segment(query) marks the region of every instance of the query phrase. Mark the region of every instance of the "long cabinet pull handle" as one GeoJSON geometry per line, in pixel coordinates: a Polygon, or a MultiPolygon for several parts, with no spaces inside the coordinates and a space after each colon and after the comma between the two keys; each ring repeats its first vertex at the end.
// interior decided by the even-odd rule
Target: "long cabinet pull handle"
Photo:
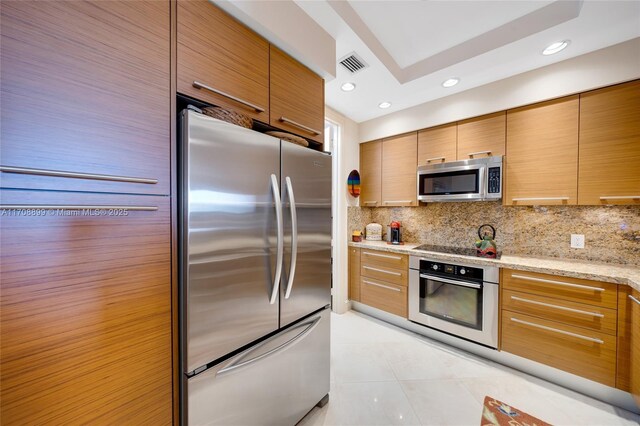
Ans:
{"type": "Polygon", "coordinates": [[[279,117],[279,121],[289,124],[304,130],[314,135],[320,135],[322,131],[319,131],[292,120],[287,118],[283,116],[279,117]]]}
{"type": "Polygon", "coordinates": [[[379,202],[377,201],[364,201],[364,204],[376,204],[379,202]]]}
{"type": "Polygon", "coordinates": [[[515,274],[510,275],[514,278],[532,281],[552,284],[582,289],[600,292],[602,292],[606,290],[603,288],[576,284],[559,281],[545,279],[515,274]]]}
{"type": "Polygon", "coordinates": [[[402,260],[402,257],[398,256],[388,255],[375,253],[371,252],[366,252],[366,250],[363,254],[371,256],[386,258],[398,260],[402,260]]]}
{"type": "Polygon", "coordinates": [[[640,195],[633,195],[629,196],[602,196],[598,198],[601,200],[613,200],[620,199],[624,200],[625,199],[640,199],[640,195]]]}
{"type": "Polygon", "coordinates": [[[487,151],[483,151],[468,153],[468,156],[471,157],[478,155],[485,154],[490,155],[492,151],[488,150],[487,151]]]}
{"type": "Polygon", "coordinates": [[[522,302],[551,308],[571,312],[600,318],[604,318],[604,314],[596,312],[591,312],[562,306],[531,300],[522,298],[515,296],[511,296],[511,299],[522,302]]]}
{"type": "Polygon", "coordinates": [[[554,328],[534,323],[526,321],[520,320],[516,318],[510,317],[511,321],[525,325],[533,327],[542,329],[553,332],[566,335],[588,341],[600,344],[604,344],[604,341],[600,339],[586,336],[554,328]]]}
{"type": "Polygon", "coordinates": [[[296,270],[297,260],[298,243],[297,220],[297,215],[295,199],[291,180],[289,176],[285,178],[287,193],[290,203],[291,227],[291,257],[290,268],[287,285],[285,293],[285,299],[289,299],[292,289],[296,270]]]}
{"type": "Polygon", "coordinates": [[[403,275],[399,272],[388,271],[386,270],[375,268],[367,266],[363,266],[364,269],[375,271],[392,275],[400,276],[403,275]]]}
{"type": "Polygon", "coordinates": [[[432,161],[439,160],[445,160],[445,157],[433,157],[435,158],[430,158],[426,159],[427,164],[428,163],[432,161]]]}
{"type": "Polygon", "coordinates": [[[63,171],[31,168],[8,166],[0,166],[0,172],[8,173],[34,175],[56,177],[60,177],[84,179],[99,180],[131,183],[154,184],[158,183],[157,179],[144,178],[110,175],[86,173],[63,171]]]}
{"type": "Polygon", "coordinates": [[[640,300],[639,300],[633,296],[631,295],[628,296],[628,297],[637,304],[640,305],[640,300]]]}
{"type": "Polygon", "coordinates": [[[385,201],[382,203],[387,204],[393,203],[398,204],[404,204],[411,203],[414,201],[410,200],[391,200],[389,201],[385,201]]]}
{"type": "Polygon", "coordinates": [[[277,227],[277,244],[276,267],[271,297],[270,298],[270,304],[274,304],[277,298],[282,271],[283,255],[284,250],[283,221],[283,217],[281,199],[279,189],[279,184],[277,176],[275,174],[271,174],[271,184],[274,197],[277,227]]]}
{"type": "Polygon", "coordinates": [[[401,290],[397,288],[380,284],[365,280],[363,280],[364,283],[375,286],[387,289],[398,292],[401,292],[401,290]]]}
{"type": "Polygon", "coordinates": [[[70,211],[85,210],[121,210],[144,211],[158,211],[158,206],[116,205],[33,205],[35,204],[27,205],[14,205],[2,204],[0,206],[0,210],[20,210],[25,209],[58,210],[70,211]]]}
{"type": "Polygon", "coordinates": [[[512,201],[565,201],[570,199],[570,197],[535,197],[531,198],[512,198],[512,201]]]}
{"type": "Polygon", "coordinates": [[[199,89],[204,89],[212,92],[222,96],[251,108],[260,113],[265,111],[265,109],[261,107],[249,102],[242,99],[229,94],[220,90],[199,82],[197,81],[193,81],[192,86],[199,89]]]}

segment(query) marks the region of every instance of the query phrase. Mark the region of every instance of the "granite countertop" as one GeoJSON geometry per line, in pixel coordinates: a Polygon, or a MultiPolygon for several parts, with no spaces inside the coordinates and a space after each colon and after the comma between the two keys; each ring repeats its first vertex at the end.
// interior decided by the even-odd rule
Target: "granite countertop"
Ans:
{"type": "Polygon", "coordinates": [[[542,257],[518,256],[503,254],[499,260],[418,250],[414,249],[421,243],[406,243],[402,245],[391,245],[383,241],[367,241],[361,242],[349,242],[349,246],[373,249],[383,251],[422,256],[427,256],[435,260],[448,261],[457,261],[462,263],[480,265],[491,265],[500,267],[533,272],[548,273],[563,276],[628,285],[640,292],[640,268],[632,265],[620,265],[579,261],[572,259],[546,258],[542,257]]]}

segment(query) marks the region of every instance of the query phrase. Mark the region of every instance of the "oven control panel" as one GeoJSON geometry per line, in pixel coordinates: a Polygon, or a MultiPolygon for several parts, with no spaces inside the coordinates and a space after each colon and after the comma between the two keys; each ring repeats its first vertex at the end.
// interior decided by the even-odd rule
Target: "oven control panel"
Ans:
{"type": "Polygon", "coordinates": [[[420,270],[422,273],[445,277],[454,277],[477,281],[483,281],[483,269],[444,263],[425,260],[420,260],[420,270]]]}

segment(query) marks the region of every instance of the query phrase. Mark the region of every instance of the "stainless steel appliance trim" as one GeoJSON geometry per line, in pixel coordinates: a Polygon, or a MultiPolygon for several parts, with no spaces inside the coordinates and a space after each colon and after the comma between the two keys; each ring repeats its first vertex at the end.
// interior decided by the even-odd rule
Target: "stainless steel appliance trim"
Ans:
{"type": "Polygon", "coordinates": [[[401,256],[397,256],[380,254],[372,252],[364,251],[363,250],[363,254],[366,255],[370,256],[386,258],[398,260],[401,260],[402,258],[401,256]]]}
{"type": "Polygon", "coordinates": [[[526,321],[520,320],[516,318],[511,317],[510,320],[514,322],[533,327],[538,328],[557,333],[566,335],[584,340],[589,341],[600,344],[604,344],[604,341],[600,339],[586,336],[579,334],[570,332],[563,330],[534,323],[526,321]]]}
{"type": "Polygon", "coordinates": [[[606,315],[596,312],[591,312],[572,308],[536,301],[522,298],[515,296],[511,296],[511,299],[518,301],[537,305],[575,313],[602,318],[606,315]]]}
{"type": "Polygon", "coordinates": [[[262,346],[270,341],[268,340],[257,345],[230,364],[217,372],[215,376],[226,374],[243,367],[248,366],[260,360],[275,354],[293,344],[313,331],[323,317],[318,316],[311,322],[305,322],[293,327],[294,329],[306,327],[302,331],[289,340],[269,351],[254,358],[249,359],[245,361],[244,360],[250,353],[255,351],[262,347],[262,346]]]}
{"type": "Polygon", "coordinates": [[[417,270],[418,274],[415,276],[419,278],[420,264],[421,260],[427,261],[431,261],[443,263],[451,263],[460,266],[475,268],[483,270],[483,283],[499,284],[499,268],[496,266],[485,266],[467,263],[463,261],[452,260],[448,261],[440,259],[440,260],[426,257],[428,256],[423,256],[409,255],[409,268],[412,270],[417,270]]]}
{"type": "Polygon", "coordinates": [[[276,300],[278,293],[282,270],[283,257],[284,253],[283,218],[281,199],[280,199],[278,180],[275,174],[271,174],[271,183],[274,196],[274,200],[276,213],[277,229],[277,247],[276,268],[272,292],[270,300],[270,304],[274,304],[276,300]]]}
{"type": "Polygon", "coordinates": [[[398,204],[403,204],[412,203],[412,200],[391,200],[389,201],[385,201],[382,203],[387,204],[393,203],[398,204]]]}
{"type": "Polygon", "coordinates": [[[632,295],[628,295],[629,298],[637,304],[639,304],[640,306],[640,300],[639,300],[633,296],[632,295]]]}
{"type": "Polygon", "coordinates": [[[599,197],[600,200],[604,200],[611,199],[609,200],[624,199],[640,199],[640,195],[634,195],[630,196],[603,196],[599,197]]]}
{"type": "Polygon", "coordinates": [[[72,210],[121,210],[144,211],[158,211],[158,206],[141,206],[119,205],[10,205],[4,204],[0,205],[0,209],[31,209],[54,210],[63,210],[67,211],[72,210]]]}
{"type": "Polygon", "coordinates": [[[363,283],[379,287],[391,290],[398,292],[401,292],[401,290],[397,288],[369,281],[365,280],[363,280],[363,283]]]}
{"type": "Polygon", "coordinates": [[[279,117],[279,121],[292,125],[308,132],[314,135],[319,135],[322,133],[319,131],[302,124],[287,118],[283,116],[279,117]]]}
{"type": "Polygon", "coordinates": [[[478,289],[482,288],[483,287],[479,284],[467,283],[462,281],[452,280],[445,278],[424,274],[420,274],[420,278],[430,279],[435,281],[439,281],[450,284],[460,286],[478,289]]]}
{"type": "Polygon", "coordinates": [[[377,201],[363,201],[364,204],[376,204],[379,202],[377,201]]]}
{"type": "Polygon", "coordinates": [[[512,201],[563,201],[568,200],[571,198],[569,197],[531,197],[529,198],[512,198],[512,201]]]}
{"type": "Polygon", "coordinates": [[[445,160],[445,157],[433,157],[435,158],[430,158],[426,159],[427,164],[428,163],[432,161],[439,160],[445,160]]]}
{"type": "Polygon", "coordinates": [[[532,281],[552,284],[565,286],[570,287],[602,292],[606,290],[603,288],[576,284],[559,281],[545,279],[516,274],[510,275],[515,278],[532,281]]]}
{"type": "Polygon", "coordinates": [[[491,151],[481,151],[477,152],[474,152],[466,154],[470,157],[472,157],[478,155],[485,154],[490,155],[491,153],[491,151]]]}
{"type": "Polygon", "coordinates": [[[289,298],[292,290],[296,269],[298,245],[297,218],[295,199],[291,180],[289,176],[285,178],[288,197],[289,197],[290,207],[292,235],[291,248],[291,262],[287,285],[285,293],[285,299],[289,298]]]}
{"type": "Polygon", "coordinates": [[[371,270],[375,271],[392,275],[400,276],[403,275],[399,272],[390,271],[376,268],[371,267],[367,266],[362,266],[364,269],[371,270]]]}
{"type": "Polygon", "coordinates": [[[265,109],[254,104],[244,100],[212,87],[194,80],[192,84],[195,88],[207,90],[222,96],[239,103],[249,107],[260,113],[265,111],[265,109]]]}
{"type": "Polygon", "coordinates": [[[62,171],[21,167],[7,166],[0,166],[0,172],[8,173],[21,174],[35,175],[55,177],[60,177],[108,181],[132,183],[153,184],[157,184],[158,180],[157,179],[110,175],[62,171]]]}

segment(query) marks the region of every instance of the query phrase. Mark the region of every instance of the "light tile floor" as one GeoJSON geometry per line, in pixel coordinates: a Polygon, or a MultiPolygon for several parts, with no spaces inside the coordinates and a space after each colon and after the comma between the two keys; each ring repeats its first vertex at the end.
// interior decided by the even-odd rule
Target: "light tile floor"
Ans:
{"type": "Polygon", "coordinates": [[[339,425],[480,425],[483,397],[489,395],[554,425],[640,425],[640,416],[488,360],[483,359],[356,312],[351,311],[342,315],[332,314],[331,361],[331,386],[329,403],[321,409],[316,407],[300,422],[298,426],[339,425]]]}

